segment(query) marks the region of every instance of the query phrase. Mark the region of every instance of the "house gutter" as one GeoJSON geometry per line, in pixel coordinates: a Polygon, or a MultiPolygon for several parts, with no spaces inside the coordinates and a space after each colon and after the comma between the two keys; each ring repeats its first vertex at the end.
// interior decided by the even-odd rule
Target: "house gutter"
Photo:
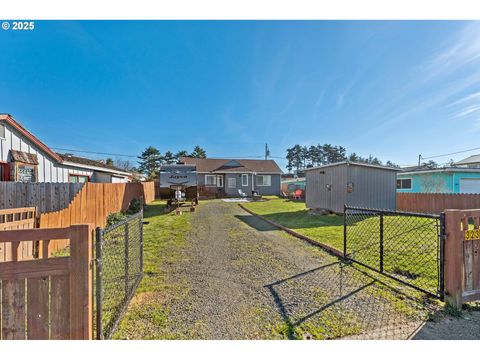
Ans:
{"type": "Polygon", "coordinates": [[[132,173],[125,172],[121,171],[118,171],[111,169],[101,167],[91,166],[86,165],[68,161],[64,161],[60,164],[62,164],[66,166],[76,167],[84,169],[94,170],[102,172],[107,172],[109,173],[123,175],[128,176],[132,176],[132,173]]]}

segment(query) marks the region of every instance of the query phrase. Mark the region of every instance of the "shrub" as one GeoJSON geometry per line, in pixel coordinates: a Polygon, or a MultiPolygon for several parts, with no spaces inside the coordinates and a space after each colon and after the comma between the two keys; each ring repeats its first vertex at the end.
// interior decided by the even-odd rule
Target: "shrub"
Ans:
{"type": "Polygon", "coordinates": [[[142,203],[141,198],[136,198],[131,201],[127,210],[126,209],[126,214],[132,215],[137,213],[140,212],[140,211],[142,207],[142,203]]]}
{"type": "Polygon", "coordinates": [[[126,219],[127,215],[122,212],[115,212],[117,213],[112,213],[107,216],[106,225],[106,227],[109,227],[113,225],[126,219]]]}

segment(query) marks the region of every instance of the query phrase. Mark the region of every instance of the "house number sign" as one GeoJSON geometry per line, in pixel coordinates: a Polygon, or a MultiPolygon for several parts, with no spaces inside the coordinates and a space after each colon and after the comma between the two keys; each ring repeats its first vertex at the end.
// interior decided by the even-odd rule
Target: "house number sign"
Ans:
{"type": "Polygon", "coordinates": [[[480,229],[474,229],[470,230],[466,230],[465,233],[465,240],[480,240],[480,229]]]}

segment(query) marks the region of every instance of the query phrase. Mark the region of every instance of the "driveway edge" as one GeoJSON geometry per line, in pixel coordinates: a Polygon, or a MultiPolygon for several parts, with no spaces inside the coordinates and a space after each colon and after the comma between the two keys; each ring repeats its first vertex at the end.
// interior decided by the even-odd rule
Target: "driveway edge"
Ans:
{"type": "Polygon", "coordinates": [[[306,236],[284,226],[274,222],[268,219],[263,216],[256,213],[239,203],[239,207],[250,214],[257,217],[273,226],[278,228],[295,237],[305,241],[315,246],[317,246],[335,256],[343,259],[344,257],[343,253],[337,249],[306,236]]]}

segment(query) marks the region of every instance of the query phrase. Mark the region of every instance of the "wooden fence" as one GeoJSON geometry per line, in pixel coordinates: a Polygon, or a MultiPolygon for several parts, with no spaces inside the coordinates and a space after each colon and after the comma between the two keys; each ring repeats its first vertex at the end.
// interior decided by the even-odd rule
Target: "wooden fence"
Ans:
{"type": "MultiPolygon", "coordinates": [[[[0,210],[0,231],[19,229],[31,229],[36,227],[37,223],[37,213],[35,207],[26,207],[28,208],[8,209],[0,210]]],[[[33,258],[33,242],[14,243],[12,244],[0,242],[0,262],[22,259],[24,260],[33,258]]]]}
{"type": "Polygon", "coordinates": [[[446,209],[480,209],[480,194],[448,194],[426,193],[397,193],[397,210],[402,211],[426,213],[438,214],[442,212],[446,209]]]}
{"type": "Polygon", "coordinates": [[[0,289],[1,293],[0,312],[0,339],[12,340],[17,339],[92,339],[93,329],[93,275],[92,271],[93,247],[93,225],[75,225],[65,228],[10,230],[1,231],[0,236],[0,243],[17,244],[24,241],[33,242],[39,241],[43,248],[48,248],[48,243],[60,239],[68,239],[70,243],[70,256],[50,258],[43,251],[41,259],[26,261],[12,261],[0,263],[0,289]]]}
{"type": "Polygon", "coordinates": [[[476,301],[480,301],[480,210],[447,210],[445,213],[446,235],[445,248],[445,279],[446,301],[461,310],[463,302],[476,301]]]}
{"type": "Polygon", "coordinates": [[[56,211],[66,208],[78,192],[82,188],[83,184],[75,183],[32,183],[10,182],[0,182],[0,209],[5,209],[29,207],[36,207],[40,213],[56,211]]]}
{"type": "MultiPolygon", "coordinates": [[[[90,223],[97,227],[105,227],[107,216],[112,213],[126,210],[133,199],[143,197],[146,204],[154,200],[155,195],[153,182],[145,183],[121,183],[117,184],[105,183],[87,183],[75,197],[68,207],[62,210],[43,214],[40,215],[40,228],[46,228],[67,227],[74,224],[90,223]]],[[[67,239],[50,244],[49,251],[52,252],[63,249],[68,243],[67,239]]]]}

